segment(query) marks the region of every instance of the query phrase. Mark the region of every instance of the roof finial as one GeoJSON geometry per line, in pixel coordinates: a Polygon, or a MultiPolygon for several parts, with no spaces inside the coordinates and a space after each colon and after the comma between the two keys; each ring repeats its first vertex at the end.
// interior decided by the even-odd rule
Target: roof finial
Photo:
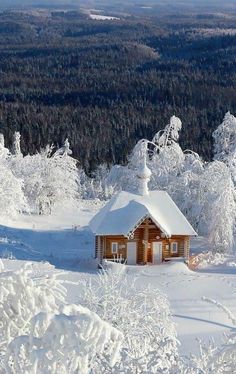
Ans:
{"type": "Polygon", "coordinates": [[[137,175],[139,183],[138,190],[139,194],[143,195],[147,195],[149,194],[148,185],[151,175],[152,174],[150,169],[147,166],[147,141],[143,141],[141,144],[140,153],[141,163],[140,161],[140,166],[137,172],[137,175]]]}

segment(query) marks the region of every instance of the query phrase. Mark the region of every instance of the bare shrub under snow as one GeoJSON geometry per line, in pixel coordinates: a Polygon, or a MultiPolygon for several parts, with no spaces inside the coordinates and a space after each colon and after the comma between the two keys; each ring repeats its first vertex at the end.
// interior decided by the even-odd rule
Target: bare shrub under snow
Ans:
{"type": "Polygon", "coordinates": [[[146,286],[138,286],[134,277],[126,275],[122,272],[115,272],[108,270],[103,272],[96,279],[85,284],[84,289],[83,303],[87,307],[98,314],[101,318],[120,330],[124,336],[124,341],[121,352],[121,360],[111,369],[108,365],[104,357],[97,360],[94,373],[141,373],[145,374],[158,373],[168,373],[175,365],[177,357],[177,343],[175,327],[171,318],[169,304],[165,296],[158,290],[152,287],[146,286]]]}

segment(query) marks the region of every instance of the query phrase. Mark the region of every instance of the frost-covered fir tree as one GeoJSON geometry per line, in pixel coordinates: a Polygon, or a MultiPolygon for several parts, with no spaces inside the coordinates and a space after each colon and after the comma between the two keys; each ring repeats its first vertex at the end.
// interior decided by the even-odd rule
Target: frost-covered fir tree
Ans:
{"type": "Polygon", "coordinates": [[[214,159],[226,163],[229,167],[231,171],[234,182],[236,184],[236,118],[229,112],[227,112],[223,120],[223,121],[213,133],[214,143],[214,159]]]}

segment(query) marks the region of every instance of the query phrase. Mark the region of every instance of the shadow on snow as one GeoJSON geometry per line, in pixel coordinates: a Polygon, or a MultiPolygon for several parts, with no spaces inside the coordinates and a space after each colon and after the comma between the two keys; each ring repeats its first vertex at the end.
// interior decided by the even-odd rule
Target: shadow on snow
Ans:
{"type": "Polygon", "coordinates": [[[11,228],[13,227],[0,226],[0,257],[5,258],[39,262],[46,261],[50,263],[59,269],[79,271],[86,266],[86,270],[95,270],[96,266],[93,260],[94,240],[94,236],[88,227],[84,227],[77,229],[49,230],[51,231],[11,228]]]}

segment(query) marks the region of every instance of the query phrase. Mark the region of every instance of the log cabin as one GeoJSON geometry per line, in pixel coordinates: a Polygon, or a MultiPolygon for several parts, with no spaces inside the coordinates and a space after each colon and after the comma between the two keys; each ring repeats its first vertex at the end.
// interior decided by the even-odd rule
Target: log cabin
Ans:
{"type": "Polygon", "coordinates": [[[190,237],[198,235],[166,191],[148,191],[148,183],[150,179],[151,173],[146,164],[146,158],[143,156],[143,163],[137,174],[139,185],[137,193],[122,191],[116,194],[95,216],[90,223],[90,227],[95,235],[95,256],[101,265],[104,259],[127,263],[128,265],[145,264],[159,264],[165,261],[170,261],[178,256],[188,261],[190,249],[190,237]]]}

